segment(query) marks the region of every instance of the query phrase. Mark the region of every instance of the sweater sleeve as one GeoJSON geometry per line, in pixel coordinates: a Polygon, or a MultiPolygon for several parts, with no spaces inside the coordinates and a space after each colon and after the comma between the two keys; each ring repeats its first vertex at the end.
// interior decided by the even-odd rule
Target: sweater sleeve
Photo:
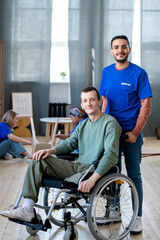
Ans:
{"type": "Polygon", "coordinates": [[[118,162],[119,148],[119,140],[121,133],[121,128],[116,120],[115,121],[114,123],[113,120],[110,124],[116,123],[115,124],[112,128],[112,130],[108,131],[106,128],[106,132],[104,142],[104,152],[102,157],[99,162],[97,169],[94,171],[97,173],[101,176],[102,176],[112,167],[118,162]]]}
{"type": "Polygon", "coordinates": [[[143,129],[147,121],[148,116],[151,114],[151,99],[150,97],[148,98],[142,99],[141,102],[141,108],[137,121],[135,128],[130,132],[137,137],[138,137],[138,136],[143,129]]]}

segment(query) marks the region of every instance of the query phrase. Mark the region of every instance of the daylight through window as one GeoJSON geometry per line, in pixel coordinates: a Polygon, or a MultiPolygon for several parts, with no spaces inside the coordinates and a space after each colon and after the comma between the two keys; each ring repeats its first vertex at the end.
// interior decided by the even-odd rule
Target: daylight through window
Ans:
{"type": "Polygon", "coordinates": [[[52,40],[51,38],[52,43],[51,52],[50,73],[50,82],[59,82],[64,81],[68,82],[69,80],[69,66],[68,45],[68,0],[53,0],[52,15],[52,40]]]}

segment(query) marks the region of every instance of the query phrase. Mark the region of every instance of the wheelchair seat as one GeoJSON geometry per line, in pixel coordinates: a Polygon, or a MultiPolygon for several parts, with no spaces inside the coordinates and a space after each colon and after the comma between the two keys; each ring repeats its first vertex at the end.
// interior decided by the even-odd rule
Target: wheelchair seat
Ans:
{"type": "MultiPolygon", "coordinates": [[[[69,188],[73,188],[77,189],[78,185],[74,183],[70,182],[64,181],[64,179],[59,178],[55,178],[51,176],[47,175],[45,176],[43,176],[42,181],[42,187],[57,188],[62,189],[69,188]]],[[[64,153],[66,154],[55,155],[59,158],[65,159],[70,161],[74,161],[78,158],[79,154],[77,153],[64,153]]]]}
{"type": "MultiPolygon", "coordinates": [[[[42,186],[44,187],[57,188],[62,189],[69,188],[67,189],[73,188],[77,189],[78,188],[78,184],[76,184],[72,182],[65,181],[64,179],[59,178],[55,178],[48,175],[45,175],[42,180],[42,186]]],[[[115,166],[113,167],[106,172],[107,173],[103,175],[105,176],[101,176],[103,177],[108,175],[112,173],[117,173],[118,171],[118,170],[117,166],[115,166]]],[[[85,177],[83,180],[85,180],[89,178],[92,174],[94,172],[89,172],[85,177]]],[[[96,185],[98,182],[101,178],[97,181],[96,185]]]]}
{"type": "Polygon", "coordinates": [[[42,182],[42,186],[44,187],[55,188],[62,189],[69,188],[73,188],[77,189],[78,187],[78,185],[72,182],[63,181],[65,180],[63,179],[58,178],[58,179],[52,177],[48,175],[47,175],[43,177],[42,182]]]}
{"type": "Polygon", "coordinates": [[[78,159],[79,155],[80,154],[76,153],[72,152],[73,153],[68,153],[56,155],[58,158],[67,159],[65,160],[73,161],[77,159],[78,159]]]}

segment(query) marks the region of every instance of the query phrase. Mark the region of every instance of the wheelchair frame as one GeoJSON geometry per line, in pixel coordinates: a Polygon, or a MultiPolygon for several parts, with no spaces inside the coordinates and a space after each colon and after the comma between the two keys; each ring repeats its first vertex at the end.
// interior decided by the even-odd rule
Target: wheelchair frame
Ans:
{"type": "MultiPolygon", "coordinates": [[[[43,223],[40,215],[35,213],[35,217],[30,222],[14,219],[8,219],[11,221],[25,225],[26,225],[26,229],[29,234],[36,234],[39,230],[46,231],[52,227],[51,222],[56,225],[61,227],[65,227],[65,231],[64,240],[78,240],[78,235],[77,231],[74,227],[75,224],[82,220],[86,221],[92,235],[98,240],[104,240],[113,239],[119,240],[124,238],[130,231],[135,221],[138,212],[139,202],[136,187],[130,178],[120,173],[109,173],[98,180],[95,186],[91,189],[90,193],[83,193],[77,190],[77,185],[73,185],[69,188],[65,188],[63,179],[58,180],[56,179],[48,179],[44,178],[41,185],[45,188],[44,199],[44,206],[35,203],[36,208],[44,209],[47,216],[43,223]],[[49,198],[51,194],[55,194],[54,198],[51,195],[51,203],[49,198]],[[63,194],[63,200],[59,201],[61,199],[63,194]],[[59,189],[55,193],[55,189],[59,189]],[[117,219],[117,213],[119,217],[117,219]]],[[[94,162],[79,181],[79,185],[95,165],[94,162]]],[[[21,193],[14,207],[14,209],[18,207],[22,197],[21,193]]]]}

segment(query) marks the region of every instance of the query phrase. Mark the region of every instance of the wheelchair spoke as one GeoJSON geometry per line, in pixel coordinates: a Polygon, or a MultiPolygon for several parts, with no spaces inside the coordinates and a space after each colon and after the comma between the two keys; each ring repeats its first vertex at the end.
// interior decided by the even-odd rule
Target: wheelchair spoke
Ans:
{"type": "MultiPolygon", "coordinates": [[[[64,226],[64,216],[67,211],[71,212],[71,219],[73,222],[73,224],[75,224],[80,221],[83,220],[85,220],[84,215],[81,210],[77,207],[76,202],[77,201],[78,203],[82,208],[82,205],[84,209],[87,208],[85,199],[82,199],[80,198],[76,200],[76,196],[74,197],[69,197],[69,194],[64,193],[60,194],[58,198],[54,209],[51,216],[50,217],[51,222],[58,226],[64,226]]],[[[52,202],[53,202],[54,196],[57,190],[47,188],[44,195],[44,205],[49,206],[51,206],[52,202]]],[[[46,214],[48,214],[48,210],[49,209],[45,210],[46,214]]]]}
{"type": "Polygon", "coordinates": [[[123,239],[129,232],[134,223],[138,210],[138,197],[136,189],[134,185],[129,178],[121,174],[112,174],[114,177],[110,180],[109,176],[104,179],[97,184],[90,198],[89,205],[87,213],[87,221],[92,235],[98,240],[116,239],[115,240],[123,239]]]}

